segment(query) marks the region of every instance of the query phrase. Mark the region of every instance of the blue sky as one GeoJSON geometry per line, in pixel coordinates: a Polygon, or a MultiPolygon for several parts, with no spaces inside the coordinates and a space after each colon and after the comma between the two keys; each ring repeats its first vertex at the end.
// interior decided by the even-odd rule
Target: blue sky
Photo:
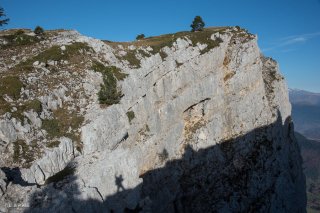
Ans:
{"type": "Polygon", "coordinates": [[[207,26],[233,26],[238,25],[249,30],[251,33],[258,34],[259,45],[265,55],[274,58],[279,62],[281,71],[287,79],[289,87],[303,89],[315,92],[320,92],[320,0],[218,0],[162,0],[156,1],[134,0],[93,0],[89,1],[79,0],[30,0],[26,1],[18,0],[0,0],[0,5],[4,8],[7,15],[11,20],[7,28],[34,28],[37,24],[47,29],[75,29],[85,35],[97,38],[116,41],[129,41],[134,39],[137,34],[143,33],[148,36],[188,30],[194,16],[201,15],[207,26]]]}

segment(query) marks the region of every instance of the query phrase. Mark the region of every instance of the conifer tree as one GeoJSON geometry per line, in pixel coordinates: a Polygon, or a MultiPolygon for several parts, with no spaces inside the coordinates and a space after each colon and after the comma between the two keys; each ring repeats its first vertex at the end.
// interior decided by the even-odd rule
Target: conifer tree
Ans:
{"type": "MultiPolygon", "coordinates": [[[[8,24],[9,20],[8,18],[6,19],[0,19],[0,26],[2,26],[8,24]]],[[[0,18],[5,17],[6,16],[4,12],[4,10],[1,6],[0,9],[0,18]]]]}
{"type": "Polygon", "coordinates": [[[145,35],[143,34],[139,34],[138,36],[137,34],[136,40],[140,40],[145,38],[145,35]]]}
{"type": "Polygon", "coordinates": [[[44,29],[42,27],[38,26],[34,29],[34,33],[37,35],[41,35],[44,34],[44,29]]]}
{"type": "Polygon", "coordinates": [[[193,29],[191,30],[192,32],[197,31],[202,31],[205,25],[205,24],[200,16],[196,16],[193,21],[191,25],[189,26],[193,29]]]}

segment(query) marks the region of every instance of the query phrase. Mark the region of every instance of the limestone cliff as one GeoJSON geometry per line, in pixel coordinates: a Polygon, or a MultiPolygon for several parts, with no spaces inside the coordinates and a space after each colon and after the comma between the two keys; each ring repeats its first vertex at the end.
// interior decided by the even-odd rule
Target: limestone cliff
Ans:
{"type": "Polygon", "coordinates": [[[304,212],[306,203],[305,180],[302,170],[300,152],[293,134],[293,126],[290,118],[291,108],[288,98],[287,87],[275,61],[262,55],[257,45],[257,37],[237,27],[220,27],[192,33],[184,32],[145,39],[129,43],[122,43],[102,41],[83,36],[74,31],[48,31],[45,35],[38,37],[27,31],[23,33],[1,32],[0,100],[1,112],[0,127],[0,212],[14,211],[21,212],[304,212]]]}

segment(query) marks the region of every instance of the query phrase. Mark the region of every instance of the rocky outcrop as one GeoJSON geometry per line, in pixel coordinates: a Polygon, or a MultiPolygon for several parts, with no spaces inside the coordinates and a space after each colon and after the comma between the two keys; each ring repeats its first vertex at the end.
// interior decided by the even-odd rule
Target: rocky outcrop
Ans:
{"type": "MultiPolygon", "coordinates": [[[[65,62],[50,63],[48,71],[52,74],[35,75],[40,83],[45,79],[56,88],[53,92],[43,91],[39,97],[42,107],[37,116],[30,117],[31,122],[30,132],[43,132],[33,137],[51,144],[55,123],[49,123],[51,128],[45,128],[49,120],[60,119],[63,123],[57,124],[67,137],[61,139],[58,147],[47,150],[27,168],[19,170],[23,184],[17,181],[4,190],[0,203],[6,203],[5,207],[22,207],[27,212],[122,212],[126,211],[157,212],[276,212],[304,212],[306,203],[304,176],[302,172],[300,152],[293,134],[293,128],[290,118],[291,110],[285,82],[278,70],[276,62],[261,55],[255,36],[237,28],[215,28],[196,33],[180,33],[152,38],[130,44],[107,43],[80,35],[76,32],[60,32],[48,39],[48,46],[58,45],[61,51],[69,52],[71,45],[85,42],[88,47],[79,50],[81,66],[71,57],[65,62]],[[99,105],[98,92],[104,85],[108,66],[114,66],[122,72],[112,74],[117,81],[117,90],[122,93],[120,103],[107,106],[99,105]],[[80,115],[85,118],[79,126],[72,125],[80,115]],[[92,69],[98,63],[105,67],[104,71],[92,69]],[[76,114],[75,118],[65,122],[66,117],[76,114]],[[38,189],[32,184],[38,184],[38,189]]],[[[15,143],[16,138],[12,139],[6,143],[15,143]]]]}
{"type": "Polygon", "coordinates": [[[74,157],[74,148],[71,139],[67,138],[60,138],[60,143],[58,147],[45,153],[43,158],[40,159],[28,169],[22,169],[21,171],[23,179],[27,182],[32,184],[35,183],[41,185],[43,185],[48,178],[63,170],[74,157]]]}
{"type": "Polygon", "coordinates": [[[9,143],[15,141],[17,139],[17,135],[13,125],[12,122],[11,122],[7,120],[1,120],[0,125],[0,141],[3,143],[9,143]]]}

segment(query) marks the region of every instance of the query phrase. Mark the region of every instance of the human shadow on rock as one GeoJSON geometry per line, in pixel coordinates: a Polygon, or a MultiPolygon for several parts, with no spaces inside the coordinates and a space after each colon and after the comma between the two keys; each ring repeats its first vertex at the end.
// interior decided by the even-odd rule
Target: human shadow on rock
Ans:
{"type": "Polygon", "coordinates": [[[32,186],[37,184],[35,184],[26,182],[22,177],[22,175],[20,170],[21,169],[17,167],[13,168],[5,167],[1,167],[0,169],[5,173],[6,177],[5,181],[7,185],[11,182],[14,184],[20,185],[23,186],[32,186]]]}

